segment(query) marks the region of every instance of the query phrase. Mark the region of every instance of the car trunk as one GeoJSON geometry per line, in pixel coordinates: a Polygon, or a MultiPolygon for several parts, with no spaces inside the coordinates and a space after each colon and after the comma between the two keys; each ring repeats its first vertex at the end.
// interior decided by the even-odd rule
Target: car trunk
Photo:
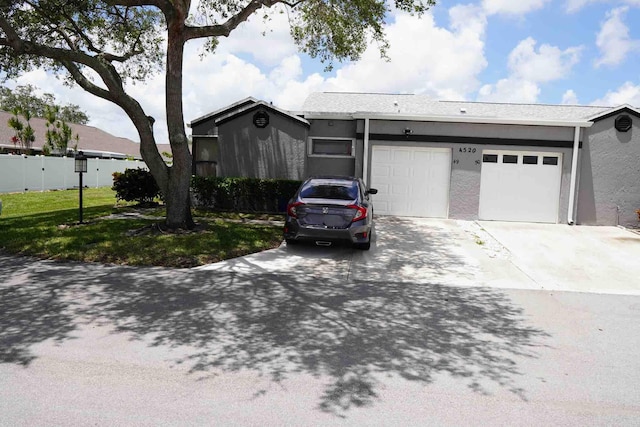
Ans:
{"type": "Polygon", "coordinates": [[[338,205],[334,199],[329,203],[322,200],[304,200],[304,204],[297,207],[297,211],[298,221],[301,226],[314,227],[340,229],[348,228],[356,214],[358,210],[351,207],[347,207],[356,201],[340,201],[338,205]]]}

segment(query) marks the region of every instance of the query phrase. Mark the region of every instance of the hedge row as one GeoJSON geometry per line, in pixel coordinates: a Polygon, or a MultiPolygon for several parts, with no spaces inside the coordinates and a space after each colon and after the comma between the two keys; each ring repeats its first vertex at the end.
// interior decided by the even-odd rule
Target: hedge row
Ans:
{"type": "Polygon", "coordinates": [[[302,181],[290,180],[242,178],[201,177],[193,176],[191,186],[194,206],[211,209],[250,212],[285,212],[288,200],[293,196],[300,185],[302,181]]]}

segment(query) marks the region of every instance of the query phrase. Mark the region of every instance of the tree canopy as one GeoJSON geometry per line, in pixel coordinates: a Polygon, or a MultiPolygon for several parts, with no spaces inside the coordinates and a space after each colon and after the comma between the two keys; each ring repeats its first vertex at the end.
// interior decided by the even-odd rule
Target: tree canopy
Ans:
{"type": "Polygon", "coordinates": [[[94,95],[114,103],[123,109],[135,126],[140,137],[141,153],[163,194],[167,209],[167,226],[174,228],[193,227],[189,201],[189,185],[191,177],[191,158],[184,123],[182,97],[182,77],[185,43],[195,39],[205,39],[209,52],[214,52],[219,37],[228,37],[241,24],[254,15],[268,15],[267,11],[276,6],[284,8],[288,14],[292,38],[301,51],[320,59],[330,68],[334,60],[357,60],[371,42],[376,43],[384,56],[387,48],[384,27],[391,3],[399,10],[420,15],[434,4],[434,0],[278,0],[201,0],[195,4],[188,0],[30,0],[20,2],[0,0],[0,66],[6,78],[13,78],[37,66],[59,74],[94,95]],[[173,157],[171,165],[166,164],[157,148],[153,132],[154,119],[148,116],[139,102],[127,92],[125,82],[140,80],[162,69],[166,72],[166,122],[173,157]]]}
{"type": "Polygon", "coordinates": [[[48,109],[56,109],[58,119],[69,123],[73,123],[85,125],[89,122],[89,117],[86,112],[82,111],[78,105],[71,104],[61,105],[57,103],[54,95],[50,93],[45,93],[41,96],[37,95],[38,89],[32,85],[23,85],[11,89],[7,87],[0,87],[0,110],[11,112],[17,107],[24,111],[29,111],[33,117],[46,118],[48,109]]]}

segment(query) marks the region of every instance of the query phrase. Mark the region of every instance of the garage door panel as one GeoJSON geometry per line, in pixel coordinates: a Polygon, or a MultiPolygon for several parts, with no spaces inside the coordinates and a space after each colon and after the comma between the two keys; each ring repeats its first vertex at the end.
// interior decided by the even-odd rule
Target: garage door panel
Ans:
{"type": "Polygon", "coordinates": [[[497,155],[498,162],[482,162],[479,218],[485,220],[523,221],[530,222],[557,222],[562,171],[561,153],[511,152],[499,152],[485,151],[482,158],[487,158],[486,154],[493,154],[497,155]],[[556,157],[555,164],[545,164],[542,160],[546,157],[551,158],[556,157]],[[516,160],[518,163],[504,163],[516,160]],[[524,164],[526,160],[533,164],[524,164]]]}
{"type": "Polygon", "coordinates": [[[378,189],[378,193],[373,198],[376,213],[384,215],[435,217],[447,217],[448,211],[451,153],[450,149],[420,147],[406,147],[374,146],[372,150],[371,173],[372,179],[371,186],[378,189]]]}

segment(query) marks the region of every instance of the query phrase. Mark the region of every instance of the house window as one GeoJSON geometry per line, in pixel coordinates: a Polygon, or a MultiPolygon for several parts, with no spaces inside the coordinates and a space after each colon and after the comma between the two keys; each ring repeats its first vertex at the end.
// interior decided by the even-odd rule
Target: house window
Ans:
{"type": "Polygon", "coordinates": [[[354,140],[350,139],[317,138],[311,138],[311,147],[310,151],[311,155],[328,156],[340,156],[353,157],[353,150],[354,140]]]}
{"type": "Polygon", "coordinates": [[[538,156],[526,155],[524,156],[523,157],[523,164],[529,164],[534,165],[538,164],[538,156]]]}
{"type": "Polygon", "coordinates": [[[498,159],[498,155],[496,154],[484,154],[483,157],[483,162],[486,163],[497,163],[498,159]]]}
{"type": "Polygon", "coordinates": [[[512,164],[517,164],[518,162],[518,156],[516,155],[505,155],[507,154],[503,155],[503,163],[512,164]]]}

